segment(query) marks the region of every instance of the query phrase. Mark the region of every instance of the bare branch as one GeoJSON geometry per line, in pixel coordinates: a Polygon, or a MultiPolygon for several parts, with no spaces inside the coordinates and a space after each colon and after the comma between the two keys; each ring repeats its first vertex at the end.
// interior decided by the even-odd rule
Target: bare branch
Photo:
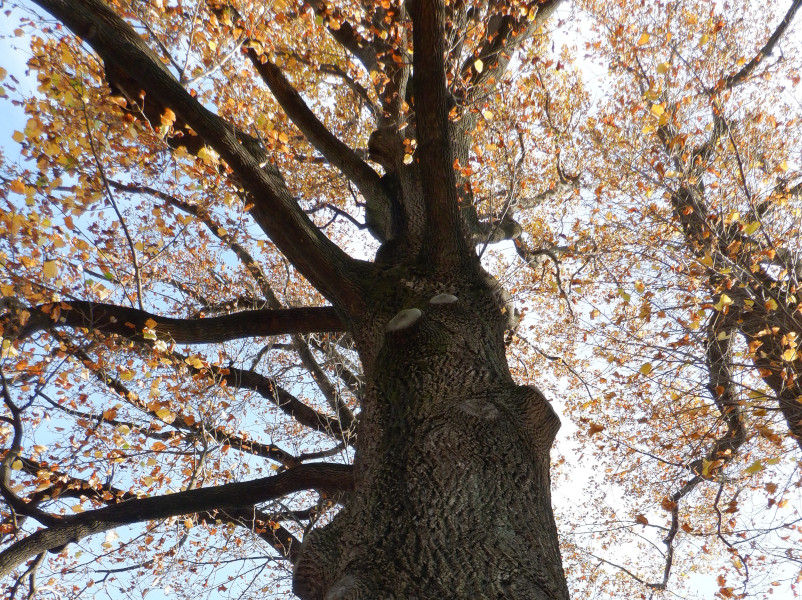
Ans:
{"type": "Polygon", "coordinates": [[[321,463],[299,465],[278,475],[250,481],[185,491],[163,496],[136,499],[99,509],[63,517],[63,522],[33,533],[0,552],[0,578],[5,577],[24,561],[41,553],[120,526],[194,513],[246,507],[281,497],[291,493],[311,489],[325,490],[330,493],[353,490],[352,467],[348,465],[321,463]]]}
{"type": "Polygon", "coordinates": [[[135,246],[125,220],[119,208],[106,176],[105,170],[96,151],[94,136],[85,102],[82,97],[82,108],[87,132],[87,136],[90,146],[90,151],[101,179],[106,196],[117,216],[127,242],[131,255],[137,294],[137,301],[139,309],[143,310],[143,293],[139,261],[135,246]]]}
{"type": "Polygon", "coordinates": [[[65,326],[73,328],[82,328],[141,340],[145,329],[151,330],[160,338],[184,344],[213,343],[243,338],[317,332],[344,331],[343,324],[333,307],[307,307],[242,311],[222,316],[199,319],[180,319],[165,317],[129,307],[75,300],[75,301],[41,305],[29,310],[31,315],[18,334],[19,338],[24,339],[43,329],[65,326]]]}

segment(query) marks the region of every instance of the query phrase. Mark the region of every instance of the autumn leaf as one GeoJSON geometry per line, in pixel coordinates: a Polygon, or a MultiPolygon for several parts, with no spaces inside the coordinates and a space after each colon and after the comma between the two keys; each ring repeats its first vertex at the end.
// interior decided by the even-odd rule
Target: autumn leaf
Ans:
{"type": "Polygon", "coordinates": [[[59,272],[58,266],[58,262],[55,260],[48,260],[44,262],[43,271],[43,276],[48,279],[53,279],[57,277],[59,272]]]}
{"type": "Polygon", "coordinates": [[[591,423],[589,428],[588,431],[588,436],[591,437],[597,433],[602,432],[605,428],[605,426],[594,423],[591,423]]]}
{"type": "Polygon", "coordinates": [[[719,298],[719,299],[713,306],[714,309],[719,312],[723,311],[726,307],[732,305],[734,301],[726,294],[722,293],[719,298]]]}
{"type": "Polygon", "coordinates": [[[10,182],[9,187],[11,191],[18,194],[23,195],[25,194],[25,186],[20,179],[16,179],[10,182]]]}
{"type": "Polygon", "coordinates": [[[755,460],[750,466],[745,469],[745,473],[752,475],[764,469],[764,466],[760,460],[755,460]]]}
{"type": "Polygon", "coordinates": [[[664,497],[661,501],[661,507],[665,510],[670,512],[674,510],[678,506],[676,502],[672,501],[669,497],[664,497]]]}

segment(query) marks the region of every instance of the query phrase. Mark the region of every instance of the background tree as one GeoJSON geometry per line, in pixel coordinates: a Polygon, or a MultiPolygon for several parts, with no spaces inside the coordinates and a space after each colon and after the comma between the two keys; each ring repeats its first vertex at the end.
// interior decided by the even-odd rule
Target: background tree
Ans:
{"type": "MultiPolygon", "coordinates": [[[[631,503],[630,517],[639,524],[631,528],[592,492],[585,507],[590,522],[607,522],[617,532],[601,534],[606,545],[615,537],[630,545],[640,535],[645,556],[665,558],[623,574],[623,582],[666,584],[671,574],[689,568],[675,558],[678,547],[701,562],[718,549],[731,557],[730,568],[720,567],[719,592],[724,598],[760,588],[767,565],[799,560],[798,512],[799,450],[802,415],[796,379],[799,326],[797,283],[799,191],[799,62],[789,59],[796,38],[791,28],[800,3],[717,5],[684,1],[667,5],[582,2],[583,13],[597,33],[587,45],[588,54],[609,68],[603,97],[582,135],[587,154],[586,182],[595,196],[586,208],[595,252],[602,257],[592,281],[595,298],[582,328],[597,345],[596,355],[610,366],[599,368],[593,381],[605,383],[598,400],[580,399],[568,410],[604,438],[595,454],[641,498],[631,503]],[[755,10],[765,11],[766,19],[755,19],[755,10]]],[[[799,578],[798,567],[774,570],[772,586],[799,578]]],[[[596,555],[621,563],[594,543],[596,555]]]]}
{"type": "Polygon", "coordinates": [[[793,92],[799,76],[793,61],[778,59],[797,6],[712,6],[704,1],[642,6],[581,3],[570,21],[585,29],[585,57],[610,65],[601,91],[573,50],[555,47],[545,24],[559,2],[435,2],[103,3],[98,0],[37,1],[52,17],[21,24],[31,37],[30,69],[39,84],[33,97],[13,81],[6,88],[29,116],[15,137],[27,161],[6,164],[2,244],[4,448],[0,485],[5,503],[0,567],[12,594],[80,595],[99,582],[138,597],[145,587],[168,585],[179,593],[262,597],[292,588],[301,598],[468,596],[567,598],[549,495],[549,450],[559,422],[537,384],[576,425],[577,454],[559,457],[557,476],[569,480],[589,452],[610,485],[588,487],[587,504],[557,503],[572,596],[652,595],[679,588],[691,564],[717,573],[722,597],[764,589],[800,560],[794,506],[798,453],[795,259],[799,122],[793,92]]]}

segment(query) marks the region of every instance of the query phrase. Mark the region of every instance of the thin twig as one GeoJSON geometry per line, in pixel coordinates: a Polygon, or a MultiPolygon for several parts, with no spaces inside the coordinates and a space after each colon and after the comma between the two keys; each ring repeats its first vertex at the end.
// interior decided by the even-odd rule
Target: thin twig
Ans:
{"type": "Polygon", "coordinates": [[[142,298],[143,295],[139,264],[134,243],[131,236],[124,218],[118,207],[101,162],[97,153],[88,113],[86,103],[82,101],[82,108],[87,129],[87,134],[90,145],[90,150],[92,154],[105,191],[107,198],[111,204],[119,220],[130,249],[131,254],[137,291],[137,296],[138,306],[140,310],[144,310],[142,298]]]}

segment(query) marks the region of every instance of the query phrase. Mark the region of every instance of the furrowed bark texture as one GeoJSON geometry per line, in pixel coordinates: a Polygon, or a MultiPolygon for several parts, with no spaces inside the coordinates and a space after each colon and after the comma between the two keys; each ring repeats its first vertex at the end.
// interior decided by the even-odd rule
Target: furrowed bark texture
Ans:
{"type": "Polygon", "coordinates": [[[358,458],[355,465],[356,493],[331,524],[308,537],[295,571],[294,592],[305,600],[344,598],[420,598],[453,597],[551,599],[568,598],[550,501],[549,450],[560,421],[538,389],[518,386],[511,379],[505,358],[503,337],[505,319],[497,300],[480,277],[464,274],[450,282],[431,282],[407,272],[392,272],[377,288],[371,304],[379,308],[361,323],[357,340],[366,367],[367,392],[360,421],[358,458]],[[398,310],[416,308],[423,313],[417,321],[398,331],[383,332],[385,325],[398,310]],[[432,304],[429,299],[443,292],[457,297],[452,303],[432,304]]]}

